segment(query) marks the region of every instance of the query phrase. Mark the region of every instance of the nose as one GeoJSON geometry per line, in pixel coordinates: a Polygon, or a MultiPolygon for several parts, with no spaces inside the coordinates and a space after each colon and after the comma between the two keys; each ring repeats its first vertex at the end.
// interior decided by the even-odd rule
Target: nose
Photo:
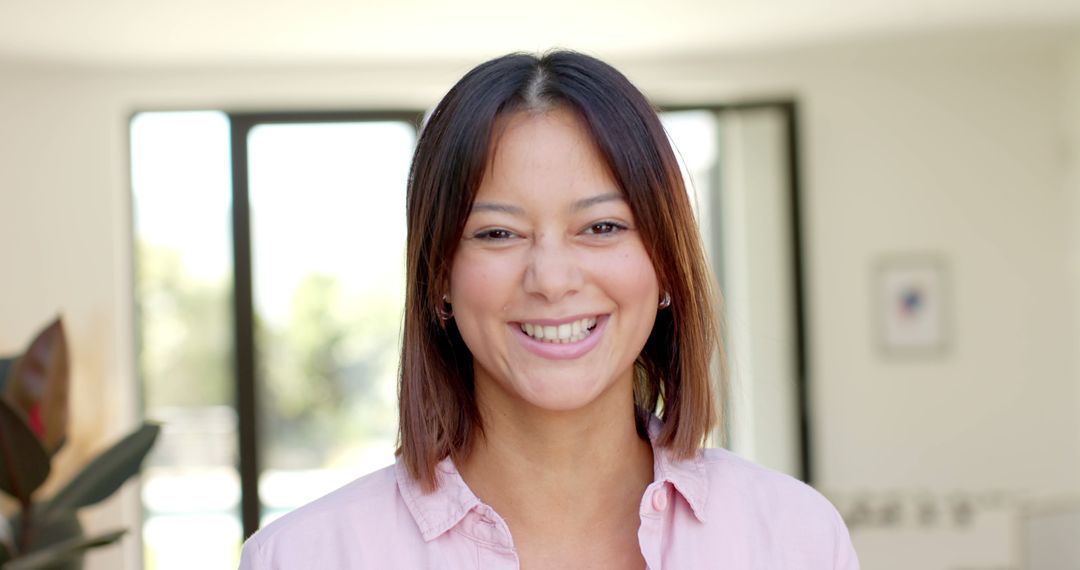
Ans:
{"type": "Polygon", "coordinates": [[[564,240],[554,236],[538,236],[530,249],[523,284],[526,292],[543,298],[549,302],[556,302],[579,291],[584,284],[584,272],[574,252],[564,240]]]}

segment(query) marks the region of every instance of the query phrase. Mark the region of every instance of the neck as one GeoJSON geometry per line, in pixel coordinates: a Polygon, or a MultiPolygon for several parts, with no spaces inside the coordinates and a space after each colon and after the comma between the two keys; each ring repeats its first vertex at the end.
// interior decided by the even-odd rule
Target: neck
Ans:
{"type": "Polygon", "coordinates": [[[483,433],[470,454],[458,467],[465,481],[479,498],[500,513],[517,535],[519,530],[540,534],[550,531],[573,532],[612,526],[628,519],[636,522],[638,506],[644,490],[653,478],[652,446],[638,435],[633,409],[632,387],[627,383],[624,393],[601,399],[587,410],[556,412],[500,406],[486,406],[479,389],[477,394],[484,423],[483,433]]]}

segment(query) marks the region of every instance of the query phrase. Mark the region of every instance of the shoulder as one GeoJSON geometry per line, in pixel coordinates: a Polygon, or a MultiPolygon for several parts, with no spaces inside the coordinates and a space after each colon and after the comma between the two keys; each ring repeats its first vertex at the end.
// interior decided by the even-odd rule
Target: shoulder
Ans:
{"type": "Polygon", "coordinates": [[[255,536],[263,543],[271,542],[285,535],[323,531],[344,523],[362,522],[366,515],[384,504],[396,494],[396,482],[392,465],[357,479],[334,491],[312,502],[300,507],[277,519],[259,531],[255,536]]]}
{"type": "Polygon", "coordinates": [[[787,514],[813,518],[821,517],[831,519],[837,515],[834,507],[819,491],[794,477],[757,464],[724,449],[705,449],[702,454],[702,462],[708,484],[711,505],[721,501],[729,505],[733,502],[753,505],[761,514],[778,516],[787,514]]]}
{"type": "Polygon", "coordinates": [[[810,560],[820,561],[820,565],[808,566],[842,569],[858,569],[858,563],[845,523],[831,502],[817,490],[793,477],[757,464],[724,449],[709,449],[702,451],[701,462],[708,487],[708,498],[705,502],[703,518],[714,530],[739,536],[748,544],[756,544],[763,550],[772,549],[769,545],[788,544],[786,554],[795,553],[795,559],[782,561],[781,567],[796,568],[810,560]]]}
{"type": "Polygon", "coordinates": [[[286,514],[258,531],[245,543],[242,554],[241,569],[260,568],[268,566],[295,567],[290,561],[304,561],[304,566],[320,560],[322,564],[335,565],[346,559],[364,555],[364,545],[356,543],[356,536],[378,537],[387,535],[406,540],[411,534],[416,535],[415,524],[405,509],[398,490],[394,466],[389,466],[362,477],[325,496],[286,514]]]}

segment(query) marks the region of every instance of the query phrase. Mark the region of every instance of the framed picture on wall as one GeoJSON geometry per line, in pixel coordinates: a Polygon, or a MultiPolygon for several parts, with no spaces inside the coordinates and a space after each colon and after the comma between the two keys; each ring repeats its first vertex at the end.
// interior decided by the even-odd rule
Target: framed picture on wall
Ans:
{"type": "Polygon", "coordinates": [[[948,331],[948,305],[946,263],[941,255],[888,255],[881,258],[876,265],[875,270],[878,305],[876,310],[879,321],[878,332],[883,350],[889,355],[906,356],[935,356],[944,354],[949,344],[948,331]]]}

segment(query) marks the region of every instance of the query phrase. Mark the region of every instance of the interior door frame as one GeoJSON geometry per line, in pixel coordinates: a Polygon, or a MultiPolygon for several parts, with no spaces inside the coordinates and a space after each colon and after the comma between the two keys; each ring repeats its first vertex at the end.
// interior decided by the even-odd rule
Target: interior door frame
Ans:
{"type": "Polygon", "coordinates": [[[815,479],[810,397],[809,351],[807,329],[807,298],[805,282],[805,268],[806,246],[804,238],[804,213],[802,196],[803,176],[801,165],[801,155],[798,105],[794,98],[738,101],[724,104],[690,104],[658,105],[660,111],[710,111],[719,116],[729,113],[756,110],[773,110],[778,113],[784,126],[784,149],[789,210],[787,216],[791,232],[790,236],[792,283],[793,290],[794,362],[796,414],[799,478],[808,484],[813,484],[815,479]]]}

